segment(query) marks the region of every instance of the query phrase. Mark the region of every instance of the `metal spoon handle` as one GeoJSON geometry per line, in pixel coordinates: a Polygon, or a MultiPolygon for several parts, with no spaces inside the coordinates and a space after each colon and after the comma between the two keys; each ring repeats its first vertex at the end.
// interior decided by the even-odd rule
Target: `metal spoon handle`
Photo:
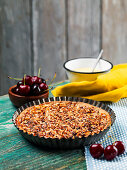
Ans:
{"type": "Polygon", "coordinates": [[[98,58],[97,58],[95,63],[92,69],[92,71],[93,73],[95,69],[101,57],[102,57],[103,50],[103,48],[99,54],[98,58]]]}

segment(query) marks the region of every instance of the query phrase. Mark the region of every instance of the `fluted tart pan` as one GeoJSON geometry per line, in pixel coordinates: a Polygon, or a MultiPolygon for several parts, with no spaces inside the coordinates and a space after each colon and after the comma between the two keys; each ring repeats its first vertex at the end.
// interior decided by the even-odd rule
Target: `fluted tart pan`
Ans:
{"type": "Polygon", "coordinates": [[[106,111],[110,114],[111,118],[111,126],[112,126],[116,118],[116,116],[114,112],[110,107],[106,105],[101,102],[96,101],[84,98],[74,97],[53,97],[49,98],[33,101],[26,104],[22,106],[15,111],[13,115],[12,120],[15,126],[19,131],[24,138],[25,138],[30,142],[40,146],[44,148],[48,148],[65,149],[69,149],[80,148],[84,146],[85,145],[89,145],[96,142],[102,138],[108,131],[110,127],[102,131],[98,134],[90,135],[87,137],[77,138],[79,137],[73,138],[75,139],[69,138],[68,139],[64,138],[60,139],[56,138],[46,138],[37,136],[33,136],[31,133],[30,136],[27,132],[25,133],[21,130],[20,130],[16,124],[16,119],[19,114],[24,110],[29,107],[36,105],[38,105],[42,103],[54,101],[70,101],[87,103],[91,105],[95,106],[102,109],[106,111]]]}

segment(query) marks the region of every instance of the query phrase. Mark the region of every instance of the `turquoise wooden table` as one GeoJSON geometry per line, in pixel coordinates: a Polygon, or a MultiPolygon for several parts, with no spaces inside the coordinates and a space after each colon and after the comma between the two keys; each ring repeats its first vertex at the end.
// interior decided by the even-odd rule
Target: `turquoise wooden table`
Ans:
{"type": "MultiPolygon", "coordinates": [[[[17,108],[10,102],[8,95],[6,95],[0,97],[0,170],[7,169],[5,170],[12,169],[61,169],[86,169],[86,163],[84,154],[84,150],[78,149],[75,150],[59,151],[44,150],[44,149],[33,145],[30,143],[20,135],[18,131],[14,126],[12,122],[12,116],[14,112],[17,108]]],[[[50,95],[51,97],[51,91],[50,93],[49,97],[50,95]]],[[[64,84],[66,83],[61,83],[64,84]]]]}

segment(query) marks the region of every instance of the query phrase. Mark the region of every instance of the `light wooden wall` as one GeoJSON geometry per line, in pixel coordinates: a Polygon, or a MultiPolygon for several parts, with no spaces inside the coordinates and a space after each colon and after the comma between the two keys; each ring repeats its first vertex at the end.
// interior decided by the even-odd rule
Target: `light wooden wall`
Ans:
{"type": "Polygon", "coordinates": [[[65,80],[65,71],[63,68],[63,63],[68,59],[82,57],[92,56],[96,57],[102,47],[104,50],[103,58],[110,60],[115,64],[127,62],[127,0],[120,0],[122,1],[113,0],[50,0],[0,0],[0,95],[6,94],[10,85],[11,86],[17,82],[8,79],[7,76],[10,75],[13,77],[21,77],[25,74],[37,75],[38,68],[42,66],[42,77],[52,79],[56,71],[57,73],[56,81],[65,80]]]}
{"type": "Polygon", "coordinates": [[[127,0],[107,0],[103,0],[102,13],[102,46],[104,50],[105,58],[106,58],[114,63],[112,64],[122,63],[126,62],[127,64],[127,0]]]}

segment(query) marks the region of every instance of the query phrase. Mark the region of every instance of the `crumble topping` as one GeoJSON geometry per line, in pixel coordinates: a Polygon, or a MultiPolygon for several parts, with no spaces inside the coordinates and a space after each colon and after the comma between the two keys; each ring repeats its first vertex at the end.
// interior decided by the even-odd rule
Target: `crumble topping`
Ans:
{"type": "Polygon", "coordinates": [[[20,130],[23,130],[23,132],[27,132],[29,134],[33,134],[33,136],[37,136],[47,138],[59,138],[57,139],[66,138],[70,138],[74,139],[76,137],[80,138],[84,137],[88,137],[90,135],[98,134],[105,129],[111,125],[111,118],[109,114],[109,113],[102,109],[95,106],[93,106],[89,104],[81,102],[61,101],[51,101],[53,102],[48,102],[37,105],[27,108],[23,111],[20,114],[16,119],[16,124],[20,130]]]}

